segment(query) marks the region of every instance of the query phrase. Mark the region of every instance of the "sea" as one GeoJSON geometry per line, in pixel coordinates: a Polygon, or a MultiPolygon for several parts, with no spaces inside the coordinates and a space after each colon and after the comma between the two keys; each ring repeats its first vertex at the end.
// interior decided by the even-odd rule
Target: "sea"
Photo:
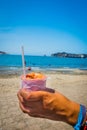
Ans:
{"type": "MultiPolygon", "coordinates": [[[[48,56],[38,56],[26,55],[24,56],[26,65],[26,69],[31,68],[32,70],[43,71],[41,70],[45,71],[43,70],[48,71],[66,71],[74,69],[85,70],[87,70],[87,58],[63,58],[48,56]]],[[[23,70],[22,67],[22,56],[20,55],[13,55],[5,54],[1,54],[0,57],[0,73],[10,73],[21,72],[23,70]]]]}

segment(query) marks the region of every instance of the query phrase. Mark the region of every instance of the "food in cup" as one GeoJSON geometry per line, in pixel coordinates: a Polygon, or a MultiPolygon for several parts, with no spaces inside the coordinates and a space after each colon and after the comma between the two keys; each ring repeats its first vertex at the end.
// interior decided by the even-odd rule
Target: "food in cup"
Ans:
{"type": "Polygon", "coordinates": [[[42,90],[46,88],[46,76],[44,75],[45,74],[32,72],[25,75],[22,75],[21,78],[22,84],[22,88],[26,88],[33,91],[42,90]]]}

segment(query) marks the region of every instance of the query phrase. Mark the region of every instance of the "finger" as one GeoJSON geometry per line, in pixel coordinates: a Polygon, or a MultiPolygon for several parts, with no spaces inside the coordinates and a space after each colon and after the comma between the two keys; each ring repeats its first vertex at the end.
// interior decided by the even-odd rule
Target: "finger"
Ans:
{"type": "Polygon", "coordinates": [[[29,116],[34,117],[39,117],[37,116],[39,115],[35,114],[28,113],[29,116]]]}
{"type": "Polygon", "coordinates": [[[29,116],[38,118],[42,118],[51,119],[51,117],[46,115],[34,113],[29,112],[31,113],[28,113],[29,116]]]}
{"type": "Polygon", "coordinates": [[[23,98],[20,94],[20,90],[17,94],[17,96],[20,102],[23,103],[24,102],[23,98]]]}
{"type": "Polygon", "coordinates": [[[30,112],[29,108],[25,107],[23,104],[19,102],[19,105],[21,109],[24,113],[29,113],[30,112]]]}
{"type": "MultiPolygon", "coordinates": [[[[25,105],[28,104],[29,106],[29,101],[25,100],[20,94],[20,93],[19,91],[17,95],[20,102],[25,105]]],[[[30,105],[31,105],[31,104],[30,103],[30,105]]]]}
{"type": "Polygon", "coordinates": [[[42,99],[44,95],[47,95],[49,93],[45,91],[28,91],[24,89],[23,88],[20,92],[20,95],[26,100],[33,101],[37,101],[42,99]]]}

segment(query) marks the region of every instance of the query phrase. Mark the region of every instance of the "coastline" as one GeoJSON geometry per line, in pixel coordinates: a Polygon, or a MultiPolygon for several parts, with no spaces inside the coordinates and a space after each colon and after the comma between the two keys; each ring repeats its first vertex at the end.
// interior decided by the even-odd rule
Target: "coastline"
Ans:
{"type": "MultiPolygon", "coordinates": [[[[36,72],[49,73],[60,73],[64,74],[62,73],[67,74],[87,74],[87,69],[75,68],[63,67],[65,68],[55,68],[43,67],[45,68],[37,67],[29,67],[32,69],[30,70],[29,71],[27,66],[26,68],[26,73],[32,72],[32,71],[36,72]]],[[[23,73],[23,68],[21,67],[11,67],[7,66],[9,67],[2,67],[4,66],[0,67],[0,75],[15,75],[13,76],[18,75],[24,74],[23,73]]]]}
{"type": "MultiPolygon", "coordinates": [[[[5,73],[0,74],[0,128],[3,130],[17,130],[15,129],[22,130],[27,130],[31,129],[36,130],[61,130],[59,129],[66,130],[73,130],[73,128],[67,124],[66,124],[62,122],[53,121],[45,119],[42,119],[30,117],[27,115],[21,112],[18,101],[17,97],[17,93],[20,88],[20,76],[22,72],[18,72],[18,73],[9,73],[3,74],[5,73]]],[[[47,81],[46,83],[47,87],[50,87],[58,91],[66,96],[70,99],[74,101],[84,105],[87,106],[87,71],[86,71],[75,69],[65,72],[65,69],[61,71],[57,70],[43,70],[35,70],[33,71],[45,73],[44,74],[47,76],[47,81]]],[[[28,72],[30,72],[29,70],[28,72]]]]}

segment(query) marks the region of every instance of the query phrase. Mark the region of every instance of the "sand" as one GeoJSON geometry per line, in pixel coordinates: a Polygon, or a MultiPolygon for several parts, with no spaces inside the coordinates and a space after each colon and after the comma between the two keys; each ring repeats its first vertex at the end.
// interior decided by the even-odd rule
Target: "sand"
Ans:
{"type": "MultiPolygon", "coordinates": [[[[21,109],[20,111],[17,95],[17,93],[20,87],[20,75],[5,75],[4,77],[3,73],[1,76],[0,74],[0,130],[73,130],[73,128],[69,125],[63,122],[53,121],[46,119],[36,118],[30,117],[26,114],[22,113],[21,109]]],[[[47,80],[47,86],[55,89],[60,92],[66,96],[70,99],[74,101],[84,105],[87,106],[87,72],[85,71],[76,71],[72,73],[61,73],[54,71],[50,72],[44,72],[44,74],[48,77],[47,80]]]]}

